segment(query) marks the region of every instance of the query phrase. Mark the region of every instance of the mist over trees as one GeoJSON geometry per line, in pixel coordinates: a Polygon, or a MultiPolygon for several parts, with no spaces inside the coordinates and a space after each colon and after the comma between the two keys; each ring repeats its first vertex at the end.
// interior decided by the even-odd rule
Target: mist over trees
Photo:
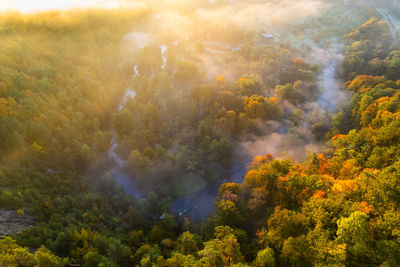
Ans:
{"type": "Polygon", "coordinates": [[[57,11],[33,14],[3,13],[0,19],[0,227],[6,211],[16,215],[8,223],[24,222],[24,229],[7,236],[0,230],[0,265],[12,266],[397,266],[400,262],[399,227],[400,223],[399,172],[400,146],[400,43],[390,24],[378,9],[382,8],[395,19],[398,13],[397,1],[368,2],[303,0],[290,2],[272,1],[207,1],[150,3],[133,9],[57,11]],[[333,97],[338,105],[331,109],[321,99],[327,96],[326,76],[335,80],[333,97]],[[122,175],[135,184],[144,197],[134,197],[117,176],[122,175]],[[198,207],[208,201],[213,202],[213,211],[203,218],[198,207]],[[179,206],[179,200],[189,200],[192,206],[179,206]]]}

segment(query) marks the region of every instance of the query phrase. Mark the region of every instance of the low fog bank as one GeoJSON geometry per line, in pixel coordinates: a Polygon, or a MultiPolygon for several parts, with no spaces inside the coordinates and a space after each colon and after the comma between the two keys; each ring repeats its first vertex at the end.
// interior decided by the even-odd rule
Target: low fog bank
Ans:
{"type": "MultiPolygon", "coordinates": [[[[263,1],[189,1],[145,1],[141,2],[148,10],[152,10],[153,14],[146,23],[137,26],[122,39],[121,48],[127,57],[140,57],[136,52],[146,47],[156,47],[181,49],[185,51],[179,51],[182,60],[193,57],[192,53],[198,43],[202,43],[208,53],[204,53],[201,59],[211,75],[225,74],[223,68],[214,62],[215,55],[226,49],[240,49],[241,44],[254,41],[250,39],[246,40],[253,32],[274,32],[276,25],[288,24],[300,19],[304,19],[316,15],[329,6],[322,0],[303,0],[297,1],[293,0],[279,1],[275,0],[263,1]],[[233,31],[241,32],[240,39],[231,37],[233,31]]],[[[175,53],[164,50],[167,59],[169,53],[175,53]]]]}
{"type": "MultiPolygon", "coordinates": [[[[260,155],[271,154],[277,159],[285,159],[289,158],[300,162],[304,161],[309,153],[314,152],[321,152],[323,148],[321,143],[314,140],[310,140],[309,138],[305,139],[295,134],[274,132],[269,134],[259,137],[253,141],[249,141],[245,142],[240,145],[239,150],[244,150],[248,154],[250,158],[260,155]]],[[[307,128],[303,130],[308,131],[307,128]]]]}
{"type": "MultiPolygon", "coordinates": [[[[348,16],[347,12],[358,9],[353,3],[336,1],[336,5],[325,3],[319,14],[308,19],[301,19],[298,25],[293,25],[299,32],[294,31],[290,32],[291,40],[281,31],[282,41],[288,42],[306,52],[303,59],[308,63],[317,65],[320,71],[316,81],[320,93],[314,98],[299,106],[294,106],[286,102],[282,103],[287,114],[299,114],[300,120],[295,126],[289,122],[270,122],[265,126],[260,126],[262,135],[253,137],[242,143],[238,149],[238,154],[247,154],[250,158],[258,155],[271,154],[277,159],[285,159],[289,158],[295,161],[304,162],[311,153],[321,153],[325,150],[324,137],[320,133],[315,131],[316,127],[323,128],[321,133],[329,131],[333,115],[345,107],[351,97],[351,93],[344,88],[344,83],[339,76],[345,49],[344,40],[344,34],[331,37],[331,31],[335,32],[346,32],[350,30],[352,24],[358,25],[364,22],[363,15],[367,19],[366,14],[360,12],[359,22],[355,19],[348,16]],[[324,38],[314,29],[315,23],[325,20],[325,24],[318,25],[319,31],[323,31],[328,37],[324,38]],[[349,29],[339,31],[337,28],[342,24],[349,29]],[[354,19],[346,24],[345,18],[354,19]],[[344,12],[339,14],[334,12],[344,12]]],[[[289,26],[280,27],[280,31],[288,30],[289,26]]]]}
{"type": "MultiPolygon", "coordinates": [[[[277,27],[282,24],[289,25],[299,19],[305,19],[317,16],[322,10],[326,11],[330,7],[325,1],[304,0],[306,1],[252,1],[248,3],[239,0],[227,6],[216,3],[204,3],[186,13],[167,5],[163,5],[157,9],[146,24],[136,26],[121,42],[121,48],[133,70],[133,77],[140,76],[152,78],[161,71],[170,74],[175,72],[170,67],[177,58],[194,60],[211,79],[223,74],[232,81],[238,78],[235,74],[242,66],[224,66],[221,56],[230,51],[239,51],[246,40],[224,39],[218,36],[221,32],[233,29],[254,34],[273,32],[277,38],[274,44],[279,45],[279,37],[286,33],[277,27]],[[197,43],[204,45],[204,53],[195,54],[197,43]]],[[[285,101],[281,103],[286,117],[297,117],[288,121],[271,121],[257,124],[258,135],[248,136],[245,141],[237,145],[235,153],[236,163],[232,168],[230,177],[210,182],[205,181],[185,197],[175,199],[173,203],[173,212],[179,215],[201,220],[213,211],[213,203],[219,187],[225,181],[242,182],[248,165],[254,156],[270,153],[277,159],[290,158],[295,161],[303,162],[311,152],[318,153],[324,151],[323,137],[315,135],[315,125],[327,133],[333,114],[339,110],[349,97],[342,89],[342,81],[337,79],[336,71],[340,66],[343,56],[344,46],[342,42],[342,36],[317,42],[308,36],[307,33],[300,39],[293,37],[293,44],[300,44],[302,50],[306,51],[303,58],[307,63],[319,65],[320,71],[316,82],[320,93],[305,103],[296,106],[285,101]]],[[[126,174],[114,172],[116,179],[124,188],[127,194],[139,196],[135,183],[126,183],[126,174]]],[[[146,192],[152,189],[146,187],[146,192]]]]}
{"type": "Polygon", "coordinates": [[[322,153],[324,149],[324,143],[323,136],[318,136],[314,133],[313,128],[317,124],[322,124],[328,132],[331,120],[333,115],[346,105],[351,96],[349,92],[343,87],[343,83],[337,75],[337,71],[340,67],[343,56],[343,46],[336,39],[329,42],[330,47],[324,48],[317,45],[312,46],[306,58],[311,63],[320,66],[320,73],[317,79],[317,83],[320,94],[315,101],[309,101],[300,106],[295,107],[287,102],[282,103],[286,112],[295,114],[301,111],[300,121],[296,127],[290,126],[290,122],[280,122],[272,121],[258,127],[264,134],[260,136],[254,136],[251,140],[243,142],[237,150],[242,154],[246,153],[251,158],[258,155],[271,154],[277,159],[285,159],[289,158],[295,161],[304,162],[311,153],[322,153]],[[338,43],[333,45],[333,41],[338,43]]]}

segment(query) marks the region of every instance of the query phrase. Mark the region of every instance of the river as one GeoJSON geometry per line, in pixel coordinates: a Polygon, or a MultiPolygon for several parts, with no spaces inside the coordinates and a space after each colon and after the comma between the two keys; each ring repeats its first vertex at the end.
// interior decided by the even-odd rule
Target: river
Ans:
{"type": "MultiPolygon", "coordinates": [[[[216,180],[193,192],[182,198],[173,199],[172,210],[173,213],[179,216],[189,216],[192,220],[199,221],[203,220],[213,211],[215,198],[222,183],[227,182],[227,180],[216,180]]],[[[133,196],[137,199],[143,198],[146,194],[139,189],[132,174],[124,168],[124,162],[117,153],[118,141],[117,133],[113,130],[113,136],[111,142],[111,147],[108,152],[108,156],[115,162],[114,167],[109,172],[114,177],[115,181],[123,187],[125,194],[133,196]]],[[[244,159],[241,163],[237,163],[232,169],[232,182],[242,182],[244,178],[246,167],[246,165],[250,162],[244,159]]],[[[118,111],[121,111],[129,99],[135,97],[136,93],[134,89],[129,87],[125,91],[118,105],[118,111]]],[[[167,45],[162,45],[160,48],[163,61],[162,69],[164,69],[167,64],[165,56],[167,49],[167,45]]],[[[133,69],[134,73],[134,77],[139,75],[138,66],[134,65],[133,69]]]]}
{"type": "MultiPolygon", "coordinates": [[[[173,199],[172,213],[181,216],[188,216],[195,221],[203,221],[214,209],[214,201],[218,193],[218,190],[222,183],[229,181],[227,180],[216,180],[193,192],[182,198],[173,199]]],[[[336,66],[340,61],[339,57],[334,57],[322,68],[321,75],[323,92],[316,103],[323,108],[327,107],[330,112],[334,112],[341,102],[346,102],[340,84],[336,79],[336,66]]],[[[116,151],[118,144],[118,135],[113,131],[113,137],[111,143],[111,148],[108,152],[109,157],[114,159],[116,165],[110,172],[118,183],[122,186],[127,195],[131,195],[139,199],[145,197],[145,192],[141,192],[138,188],[134,177],[124,169],[124,163],[116,151]]],[[[243,181],[246,171],[246,166],[250,163],[250,159],[246,159],[234,165],[231,172],[232,182],[240,183],[243,181]]],[[[127,88],[122,97],[117,110],[121,111],[129,98],[135,98],[136,92],[131,88],[127,88]]],[[[161,67],[164,70],[167,65],[165,54],[167,46],[163,44],[160,48],[163,61],[161,67]]],[[[134,76],[139,76],[138,65],[133,66],[134,76]]]]}

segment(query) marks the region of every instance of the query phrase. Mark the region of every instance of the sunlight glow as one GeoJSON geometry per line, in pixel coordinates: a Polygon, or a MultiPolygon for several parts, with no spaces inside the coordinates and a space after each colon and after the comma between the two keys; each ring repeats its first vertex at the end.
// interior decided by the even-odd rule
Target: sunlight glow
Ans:
{"type": "Polygon", "coordinates": [[[13,11],[17,11],[25,14],[28,13],[32,13],[40,11],[61,10],[79,9],[92,8],[99,8],[112,9],[121,7],[125,6],[129,3],[130,6],[138,6],[143,5],[143,3],[132,1],[127,2],[122,0],[33,0],[0,0],[0,12],[13,11]]]}

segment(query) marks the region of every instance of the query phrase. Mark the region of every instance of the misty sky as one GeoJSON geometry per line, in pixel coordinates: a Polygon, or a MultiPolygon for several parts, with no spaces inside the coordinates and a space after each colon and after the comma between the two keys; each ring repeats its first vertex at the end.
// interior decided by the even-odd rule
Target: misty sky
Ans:
{"type": "MultiPolygon", "coordinates": [[[[22,13],[30,13],[38,11],[59,10],[65,10],[77,8],[89,8],[93,7],[104,8],[118,8],[122,4],[126,4],[126,0],[0,0],[0,11],[18,11],[22,13]]],[[[132,5],[140,5],[140,2],[130,1],[128,2],[132,5]]]]}

